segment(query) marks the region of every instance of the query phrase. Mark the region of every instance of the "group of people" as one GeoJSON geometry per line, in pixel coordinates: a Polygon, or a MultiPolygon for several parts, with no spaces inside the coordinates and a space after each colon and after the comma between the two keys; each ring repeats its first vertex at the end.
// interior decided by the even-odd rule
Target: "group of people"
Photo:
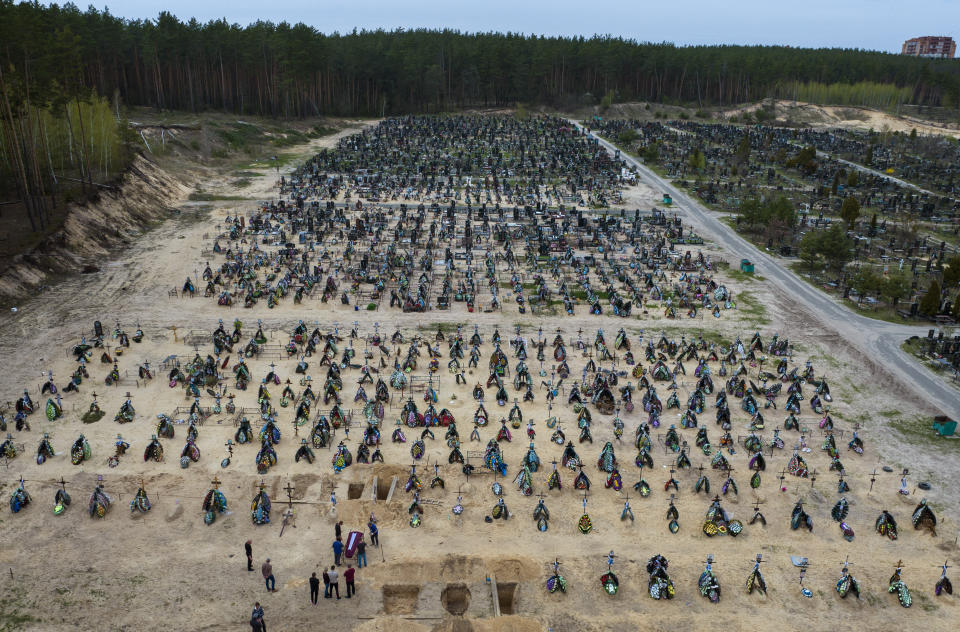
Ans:
{"type": "MultiPolygon", "coordinates": [[[[338,520],[335,524],[335,537],[333,545],[334,562],[328,569],[324,563],[320,578],[314,570],[308,580],[311,604],[315,606],[319,604],[320,585],[323,581],[323,598],[341,600],[340,581],[342,575],[345,587],[345,598],[349,599],[356,595],[356,570],[367,566],[367,544],[361,532],[354,546],[353,557],[356,564],[345,561],[343,538],[343,520],[338,520]],[[338,568],[347,567],[341,572],[338,568]]],[[[253,632],[267,632],[263,606],[260,602],[256,602],[251,615],[250,624],[253,632]]],[[[277,592],[273,566],[270,558],[266,558],[260,568],[267,592],[277,592]]],[[[379,546],[379,529],[375,515],[371,515],[367,526],[372,546],[379,546]]],[[[247,540],[244,544],[244,549],[248,571],[253,571],[253,540],[247,540]]]]}

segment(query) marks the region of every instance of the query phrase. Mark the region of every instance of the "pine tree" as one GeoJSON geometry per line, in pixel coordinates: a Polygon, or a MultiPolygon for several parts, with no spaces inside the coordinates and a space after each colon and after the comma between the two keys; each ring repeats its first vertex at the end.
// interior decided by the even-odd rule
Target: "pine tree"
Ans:
{"type": "Polygon", "coordinates": [[[918,311],[922,314],[932,317],[937,315],[939,312],[941,297],[941,287],[935,279],[930,285],[926,293],[921,300],[918,311]]]}
{"type": "Polygon", "coordinates": [[[848,228],[852,229],[854,226],[860,214],[860,205],[856,198],[852,196],[849,196],[844,199],[840,213],[841,217],[847,224],[848,228]]]}

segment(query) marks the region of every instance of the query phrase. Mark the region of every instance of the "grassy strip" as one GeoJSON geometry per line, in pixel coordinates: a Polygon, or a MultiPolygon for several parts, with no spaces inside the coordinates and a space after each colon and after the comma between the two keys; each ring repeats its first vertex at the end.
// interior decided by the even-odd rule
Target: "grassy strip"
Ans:
{"type": "Polygon", "coordinates": [[[756,325],[766,325],[771,322],[767,314],[765,306],[755,297],[749,292],[741,292],[736,295],[737,309],[740,315],[749,320],[756,325]]]}

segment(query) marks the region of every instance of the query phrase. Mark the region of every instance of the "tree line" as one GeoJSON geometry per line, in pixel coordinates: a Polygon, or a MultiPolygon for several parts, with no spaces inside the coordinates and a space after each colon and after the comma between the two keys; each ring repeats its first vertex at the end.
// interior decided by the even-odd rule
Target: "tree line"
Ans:
{"type": "Polygon", "coordinates": [[[381,30],[326,34],[308,25],[259,21],[244,27],[221,20],[201,23],[194,19],[184,21],[164,11],[154,20],[126,20],[92,7],[82,12],[73,4],[47,6],[0,0],[0,52],[11,73],[52,72],[68,84],[79,84],[109,98],[116,92],[125,104],[194,111],[209,109],[270,116],[371,115],[434,111],[472,106],[500,106],[521,103],[567,106],[598,102],[609,94],[616,101],[635,100],[717,106],[749,102],[772,96],[818,96],[871,105],[903,100],[915,104],[954,107],[960,106],[960,65],[954,62],[848,49],[802,49],[772,46],[677,46],[667,43],[644,43],[616,37],[546,37],[504,33],[467,33],[451,30],[381,30]],[[66,62],[40,70],[32,60],[54,56],[66,62]]]}

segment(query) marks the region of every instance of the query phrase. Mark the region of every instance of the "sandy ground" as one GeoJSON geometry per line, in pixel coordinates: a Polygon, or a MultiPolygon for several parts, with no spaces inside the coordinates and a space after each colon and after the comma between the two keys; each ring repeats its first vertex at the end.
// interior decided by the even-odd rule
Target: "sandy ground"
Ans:
{"type": "MultiPolygon", "coordinates": [[[[960,136],[957,123],[943,123],[905,115],[897,115],[870,108],[846,106],[828,106],[789,100],[778,100],[774,102],[776,118],[781,121],[787,120],[814,128],[847,128],[865,131],[871,130],[908,133],[914,129],[921,134],[960,136]]],[[[635,118],[653,120],[656,112],[663,112],[669,117],[677,117],[682,113],[691,118],[695,117],[695,109],[652,103],[616,103],[606,112],[601,114],[606,118],[635,118]]],[[[736,107],[710,110],[714,118],[725,119],[753,112],[763,107],[764,103],[754,103],[736,107]]],[[[591,108],[577,113],[578,119],[600,113],[598,108],[591,108]]]]}
{"type": "MultiPolygon", "coordinates": [[[[770,625],[802,630],[854,624],[859,629],[921,625],[931,629],[953,629],[958,599],[932,595],[943,559],[960,562],[956,545],[958,492],[949,485],[957,453],[909,444],[885,426],[890,416],[923,414],[926,405],[895,382],[873,377],[869,362],[836,336],[808,323],[788,300],[731,281],[736,292],[750,294],[765,307],[765,316],[724,314],[722,320],[666,320],[655,314],[630,320],[585,315],[539,319],[513,312],[468,314],[457,302],[448,313],[353,312],[352,306],[285,300],[275,309],[218,308],[214,300],[171,298],[167,292],[201,270],[221,218],[253,203],[184,204],[182,214],[137,241],[99,274],[69,280],[0,319],[0,352],[10,361],[0,380],[5,399],[14,400],[26,385],[40,407],[40,373],[51,369],[62,384],[75,366],[68,349],[99,318],[109,332],[118,319],[130,335],[139,321],[147,339],[121,356],[122,382],[114,389],[102,385],[108,366],[93,361],[80,393],[65,396],[65,417],[52,423],[34,414],[30,432],[12,433],[26,451],[0,471],[3,494],[9,495],[22,475],[35,502],[19,514],[0,513],[3,602],[0,623],[10,629],[191,630],[244,629],[254,600],[263,602],[270,631],[322,627],[329,630],[579,630],[696,628],[719,623],[737,630],[770,625]],[[433,476],[426,463],[440,462],[446,489],[424,489],[424,524],[415,531],[408,526],[410,496],[402,491],[411,460],[409,446],[388,441],[399,408],[386,411],[382,464],[354,465],[335,475],[328,450],[318,450],[316,464],[294,463],[293,408],[280,409],[279,464],[262,477],[274,504],[273,525],[255,528],[247,512],[258,483],[254,445],[239,446],[227,470],[218,465],[235,430],[227,415],[209,418],[199,432],[200,461],[183,471],[176,460],[187,428],[178,426],[163,463],[144,463],[140,456],[155,428],[155,414],[190,405],[181,388],[169,389],[164,377],[138,384],[135,369],[142,361],[195,353],[182,339],[191,330],[213,331],[218,318],[243,320],[245,333],[252,334],[260,317],[274,344],[282,344],[298,319],[323,329],[338,322],[343,334],[358,320],[360,333],[401,330],[433,337],[437,322],[464,322],[467,337],[477,323],[486,342],[481,367],[486,367],[494,325],[507,341],[518,323],[530,339],[541,325],[551,340],[558,326],[570,340],[581,327],[588,344],[601,326],[611,345],[617,328],[626,327],[639,360],[640,337],[703,331],[731,338],[778,332],[794,341],[799,364],[808,359],[830,379],[835,401],[831,414],[846,433],[859,421],[867,452],[859,458],[837,437],[847,474],[854,542],[846,542],[828,513],[839,495],[819,431],[813,431],[806,460],[817,472],[816,483],[787,476],[785,493],[777,488],[797,433],[783,433],[789,449],[770,455],[760,490],[751,490],[743,447],[731,458],[740,495],[723,497],[724,508],[746,524],[758,501],[768,526],[747,526],[740,538],[707,538],[700,529],[709,499],[692,493],[696,470],[678,472],[680,533],[667,531],[668,496],[663,489],[673,457],[657,444],[654,470],[643,474],[655,491],[645,500],[629,489],[638,477],[631,438],[642,414],[624,414],[624,442],[613,442],[637,522],[619,521],[625,495],[605,489],[595,461],[605,441],[613,440],[611,419],[594,411],[594,444],[576,445],[593,485],[587,509],[595,528],[586,536],[576,530],[583,495],[572,488],[574,472],[562,471],[563,491],[546,492],[545,480],[562,449],[547,439],[545,391],[523,407],[524,418],[536,422],[536,449],[545,467],[533,476],[535,494],[544,493],[551,517],[548,533],[538,533],[530,516],[538,497],[523,497],[511,482],[528,447],[521,428],[503,448],[509,468],[505,497],[512,519],[484,523],[495,502],[488,472],[466,479],[457,466],[446,465],[449,452],[438,429],[419,470],[426,486],[433,476]],[[333,522],[343,519],[345,531],[362,528],[373,511],[380,522],[382,549],[368,548],[369,567],[359,570],[357,599],[308,604],[307,577],[332,560],[333,522]],[[657,603],[646,596],[645,561],[657,552],[667,556],[678,597],[657,603]],[[922,479],[934,485],[926,494],[942,521],[936,538],[911,529],[909,515],[923,494],[913,486],[922,479]],[[233,512],[208,527],[202,521],[201,499],[217,475],[233,512]],[[256,565],[272,557],[279,593],[267,594],[258,572],[246,572],[242,542],[252,538],[256,565]],[[697,593],[696,582],[708,554],[724,590],[720,604],[712,605],[697,593]],[[99,474],[116,502],[105,520],[86,515],[86,502],[99,474]],[[832,588],[847,557],[865,593],[861,601],[840,600],[832,588]],[[887,580],[901,558],[915,607],[904,611],[886,591],[887,580]],[[747,595],[743,587],[756,553],[763,553],[768,595],[747,595]],[[613,548],[622,589],[612,598],[603,594],[598,579],[613,548]],[[874,533],[873,521],[884,507],[900,522],[901,538],[894,543],[874,533]],[[790,510],[802,498],[815,523],[813,534],[789,530],[790,510]],[[64,516],[52,516],[54,482],[63,476],[75,502],[64,516]],[[93,458],[79,467],[69,464],[69,446],[82,431],[92,444],[93,458]],[[557,556],[569,585],[566,595],[548,595],[543,585],[557,556]],[[132,517],[127,508],[141,478],[154,504],[150,514],[132,517]],[[294,488],[296,527],[279,532],[286,484],[294,488]],[[41,432],[50,432],[57,456],[39,467],[33,459],[41,432]],[[111,420],[129,390],[138,415],[134,424],[120,426],[111,420]],[[811,559],[805,582],[814,598],[801,597],[791,554],[811,559]],[[79,422],[95,388],[106,417],[94,425],[79,422]],[[115,470],[105,465],[118,431],[132,444],[115,470]],[[392,502],[371,500],[375,476],[381,489],[398,476],[392,502]],[[486,578],[496,576],[503,618],[492,618],[493,604],[486,578]],[[900,468],[910,467],[911,497],[897,495],[900,468]],[[465,510],[459,518],[450,513],[459,491],[465,510]],[[328,500],[333,488],[340,500],[334,510],[328,500]]],[[[510,409],[487,403],[492,423],[481,431],[482,443],[468,442],[474,406],[468,389],[488,375],[481,369],[458,388],[449,373],[440,372],[440,400],[457,418],[465,455],[481,451],[510,409]]],[[[253,198],[274,196],[275,173],[268,173],[244,191],[253,198]]],[[[569,439],[577,440],[574,413],[564,404],[553,407],[569,439]]],[[[748,435],[745,415],[731,398],[735,437],[748,435]]],[[[701,420],[715,443],[719,438],[711,398],[701,420]]],[[[344,374],[345,408],[353,398],[356,372],[344,374]]],[[[769,410],[765,438],[784,420],[783,412],[769,410]]],[[[639,188],[626,199],[648,204],[658,193],[639,188]]],[[[294,359],[276,360],[279,375],[294,378],[294,359]]],[[[271,359],[248,361],[255,378],[264,376],[271,359]]],[[[587,361],[568,344],[573,376],[587,361]]],[[[238,397],[238,405],[255,406],[255,387],[238,397]]],[[[817,419],[804,401],[802,420],[815,429],[817,419]]],[[[207,191],[225,191],[227,179],[204,184],[207,191]]],[[[723,482],[719,471],[708,472],[715,494],[723,482]]],[[[679,393],[683,403],[693,384],[689,374],[679,393]]],[[[358,427],[347,442],[354,453],[361,434],[358,427]]],[[[694,450],[693,468],[709,460],[694,450]]],[[[306,153],[335,139],[312,142],[306,153]]],[[[695,431],[683,430],[682,436],[692,444],[695,431]]],[[[536,377],[537,361],[527,362],[536,377]]]]}

